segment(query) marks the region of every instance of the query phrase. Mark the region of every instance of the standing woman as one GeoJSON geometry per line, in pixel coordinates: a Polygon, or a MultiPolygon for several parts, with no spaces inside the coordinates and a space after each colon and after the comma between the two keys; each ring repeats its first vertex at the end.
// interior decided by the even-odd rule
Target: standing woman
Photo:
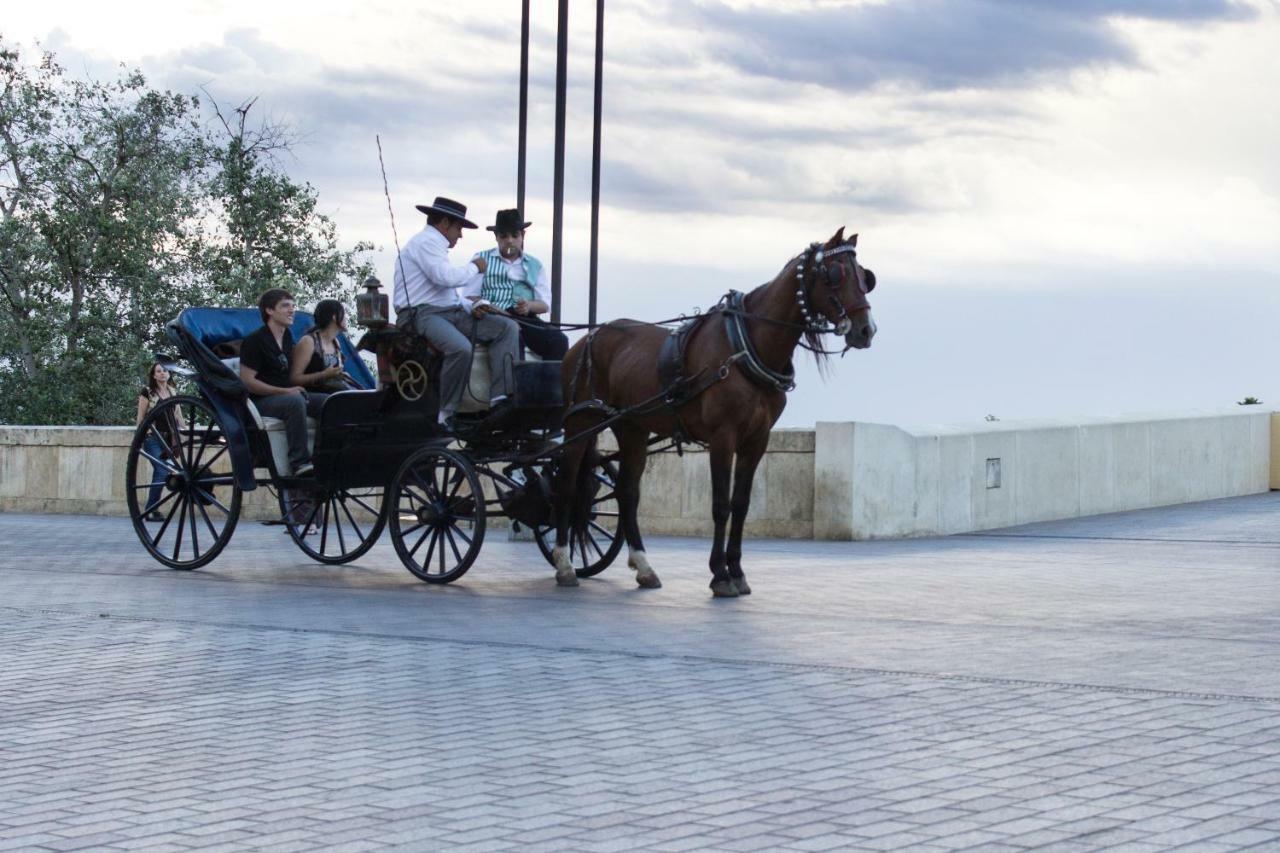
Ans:
{"type": "MultiPolygon", "coordinates": [[[[139,393],[136,423],[140,425],[149,412],[162,401],[176,395],[176,386],[170,373],[162,362],[154,362],[148,370],[145,384],[139,393]]],[[[147,502],[143,510],[144,521],[161,522],[163,517],[156,507],[161,497],[163,485],[168,471],[158,460],[168,457],[169,453],[155,433],[151,432],[144,440],[143,449],[152,461],[153,476],[147,502]]],[[[175,409],[176,423],[163,430],[172,450],[178,438],[175,426],[180,429],[182,424],[181,412],[175,409]]]]}
{"type": "Polygon", "coordinates": [[[353,381],[349,384],[344,371],[344,360],[336,337],[347,330],[345,307],[340,301],[326,298],[318,303],[314,312],[315,327],[300,339],[293,348],[290,374],[290,382],[309,390],[308,396],[313,396],[312,391],[326,394],[357,387],[353,381]]]}

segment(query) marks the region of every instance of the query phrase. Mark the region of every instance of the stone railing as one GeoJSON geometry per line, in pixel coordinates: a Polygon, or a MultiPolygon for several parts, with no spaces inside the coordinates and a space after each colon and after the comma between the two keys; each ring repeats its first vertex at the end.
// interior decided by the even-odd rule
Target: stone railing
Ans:
{"type": "MultiPolygon", "coordinates": [[[[1280,415],[1249,409],[1138,419],[1098,419],[1085,422],[1002,423],[967,429],[908,430],[870,423],[820,423],[815,430],[775,430],[757,474],[745,532],[754,537],[849,539],[937,535],[1254,493],[1280,486],[1280,415]]],[[[124,470],[132,429],[127,427],[0,427],[0,511],[125,515],[124,470]]],[[[706,452],[692,447],[681,456],[671,453],[650,456],[643,486],[640,523],[644,532],[661,535],[709,535],[711,494],[706,452]]],[[[245,516],[264,520],[279,514],[269,490],[259,489],[245,496],[245,516]]]]}

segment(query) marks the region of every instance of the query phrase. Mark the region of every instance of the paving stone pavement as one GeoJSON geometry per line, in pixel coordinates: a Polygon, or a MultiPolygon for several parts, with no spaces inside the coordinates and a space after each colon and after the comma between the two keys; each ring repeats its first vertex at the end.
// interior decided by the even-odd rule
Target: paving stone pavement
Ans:
{"type": "Polygon", "coordinates": [[[932,540],[848,543],[748,542],[752,597],[718,602],[707,595],[706,541],[656,538],[649,550],[666,588],[638,591],[621,564],[575,590],[558,590],[535,547],[491,537],[476,568],[444,589],[417,583],[383,543],[352,567],[312,565],[276,528],[247,523],[215,564],[193,573],[172,572],[148,561],[124,519],[0,515],[0,850],[834,850],[1280,850],[1280,493],[932,540]]]}

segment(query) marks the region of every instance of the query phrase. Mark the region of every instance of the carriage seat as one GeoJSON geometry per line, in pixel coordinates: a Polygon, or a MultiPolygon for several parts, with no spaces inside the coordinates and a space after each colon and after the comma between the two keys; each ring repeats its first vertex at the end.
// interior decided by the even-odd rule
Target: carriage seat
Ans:
{"type": "MultiPolygon", "coordinates": [[[[487,411],[489,407],[489,391],[491,379],[487,347],[478,342],[474,347],[468,384],[464,389],[457,411],[461,413],[474,413],[487,411]]],[[[526,351],[523,359],[527,361],[540,361],[543,360],[531,351],[526,351]]]]}
{"type": "MultiPolygon", "coordinates": [[[[288,456],[288,448],[284,420],[261,414],[250,396],[246,395],[243,399],[253,428],[266,433],[277,471],[284,475],[291,473],[291,467],[288,456]]],[[[306,419],[308,438],[307,442],[309,452],[314,452],[315,440],[318,421],[309,415],[306,419]]],[[[235,373],[239,375],[239,357],[221,360],[235,373]]]]}

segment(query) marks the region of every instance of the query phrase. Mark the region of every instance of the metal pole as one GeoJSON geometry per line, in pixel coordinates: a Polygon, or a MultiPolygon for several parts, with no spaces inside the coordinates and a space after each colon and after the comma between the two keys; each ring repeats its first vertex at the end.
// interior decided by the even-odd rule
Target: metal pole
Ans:
{"type": "Polygon", "coordinates": [[[561,312],[562,248],[566,101],[567,79],[568,14],[568,0],[559,0],[557,44],[556,100],[553,196],[553,216],[551,288],[552,293],[551,322],[560,322],[561,312]]]}
{"type": "Polygon", "coordinates": [[[522,9],[519,110],[517,196],[516,205],[523,216],[526,212],[525,205],[527,134],[528,102],[528,68],[530,0],[523,0],[522,9]]]}
{"type": "Polygon", "coordinates": [[[597,318],[597,290],[600,172],[602,105],[603,18],[604,12],[604,0],[597,0],[596,19],[593,148],[589,288],[588,323],[595,325],[597,318]]]}

